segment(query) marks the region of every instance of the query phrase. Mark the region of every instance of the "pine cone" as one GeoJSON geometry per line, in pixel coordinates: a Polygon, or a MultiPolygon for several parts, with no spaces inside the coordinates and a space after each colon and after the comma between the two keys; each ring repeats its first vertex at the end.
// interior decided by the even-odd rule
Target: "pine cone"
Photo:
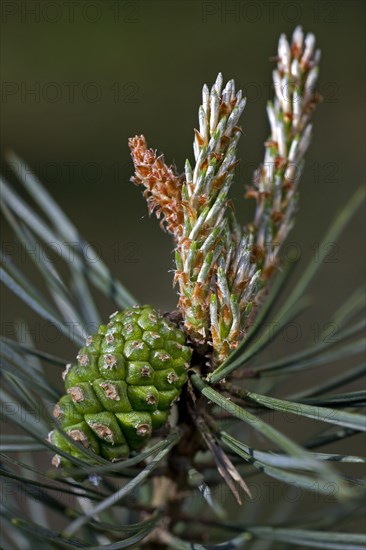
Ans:
{"type": "MultiPolygon", "coordinates": [[[[166,423],[172,403],[177,400],[187,379],[187,371],[191,357],[191,349],[185,345],[185,334],[149,306],[136,306],[111,314],[109,325],[101,325],[97,333],[87,338],[86,345],[78,352],[76,365],[68,365],[63,374],[66,393],[55,406],[53,414],[64,431],[74,440],[108,460],[115,461],[127,458],[132,450],[139,450],[148,442],[153,431],[166,423]]],[[[50,433],[50,440],[54,445],[76,457],[88,461],[88,457],[71,444],[63,434],[57,429],[50,433]]],[[[52,464],[57,465],[68,462],[56,454],[52,464]]]]}

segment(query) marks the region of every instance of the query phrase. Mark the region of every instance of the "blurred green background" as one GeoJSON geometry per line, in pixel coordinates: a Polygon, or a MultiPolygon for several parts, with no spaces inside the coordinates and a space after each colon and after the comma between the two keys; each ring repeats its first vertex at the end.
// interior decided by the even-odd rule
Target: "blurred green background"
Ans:
{"type": "MultiPolygon", "coordinates": [[[[4,149],[11,148],[27,162],[74,222],[84,237],[93,244],[104,260],[139,300],[166,310],[175,308],[177,297],[172,285],[173,246],[169,236],[162,233],[156,220],[149,217],[141,191],[130,182],[132,167],[127,141],[129,136],[144,133],[150,146],[165,153],[166,162],[176,164],[181,172],[186,158],[193,160],[192,143],[203,82],[212,83],[220,70],[226,79],[233,78],[249,98],[242,119],[243,136],[239,145],[238,157],[242,159],[232,191],[238,215],[243,222],[251,220],[253,205],[243,199],[245,188],[251,181],[254,168],[263,160],[263,143],[269,134],[265,106],[272,94],[271,77],[280,32],[290,36],[296,24],[315,33],[322,56],[319,90],[324,99],[314,118],[314,135],[301,184],[301,201],[296,225],[289,239],[288,252],[301,255],[300,272],[308,261],[316,261],[316,247],[333,217],[355,189],[364,183],[365,92],[364,3],[355,1],[316,2],[206,1],[46,1],[4,1],[1,6],[2,34],[2,141],[4,149]]],[[[364,279],[363,214],[359,212],[338,244],[329,243],[330,254],[313,286],[314,304],[310,317],[303,320],[301,339],[293,345],[305,345],[313,336],[313,325],[327,320],[328,312],[364,279]]],[[[2,288],[4,332],[11,332],[15,314],[35,323],[32,313],[16,298],[2,288]]],[[[32,274],[32,263],[22,255],[6,225],[2,231],[3,246],[12,259],[32,274]]],[[[113,305],[97,297],[103,317],[109,315],[113,305]]],[[[11,180],[11,172],[3,161],[2,173],[11,180]]],[[[51,349],[55,342],[42,342],[51,349]]]]}
{"type": "MultiPolygon", "coordinates": [[[[315,248],[335,214],[357,187],[364,184],[365,124],[365,43],[364,32],[365,2],[359,1],[155,1],[7,1],[1,4],[2,147],[12,149],[28,163],[78,227],[81,233],[98,251],[104,260],[137,298],[165,310],[176,308],[176,291],[172,288],[173,246],[169,236],[162,233],[155,219],[150,219],[140,190],[130,183],[132,165],[127,144],[128,137],[144,132],[150,146],[164,152],[167,163],[175,163],[181,172],[186,158],[193,160],[192,143],[203,82],[212,83],[220,70],[226,80],[233,78],[249,99],[241,122],[244,134],[240,142],[238,156],[242,160],[232,192],[239,218],[245,223],[251,219],[253,205],[243,200],[245,186],[250,184],[254,168],[263,160],[263,143],[267,137],[266,101],[272,96],[270,81],[280,33],[290,35],[297,24],[315,33],[322,56],[319,89],[324,99],[315,116],[314,135],[301,184],[301,201],[296,225],[288,241],[301,256],[300,272],[309,261],[316,261],[315,248]]],[[[301,337],[292,344],[301,347],[314,337],[314,331],[326,321],[330,312],[364,280],[364,215],[360,211],[336,245],[329,244],[333,256],[327,259],[313,284],[314,308],[301,319],[301,337]]],[[[30,324],[37,345],[46,350],[72,357],[76,350],[62,338],[52,341],[42,329],[42,324],[21,301],[2,287],[2,332],[13,337],[14,319],[22,317],[30,324]]],[[[8,227],[3,223],[2,239],[3,249],[36,280],[40,281],[31,264],[20,252],[8,227]]],[[[281,338],[271,353],[281,354],[291,351],[289,339],[281,338]]],[[[103,317],[109,316],[113,305],[96,295],[103,317]]],[[[287,432],[294,436],[299,430],[299,423],[287,423],[287,432]]],[[[2,173],[12,180],[9,168],[2,162],[2,173]]],[[[314,375],[312,371],[307,376],[310,383],[314,375]]]]}
{"type": "MultiPolygon", "coordinates": [[[[233,193],[241,220],[249,219],[251,206],[242,201],[244,186],[250,183],[253,171],[263,157],[263,143],[269,131],[264,106],[271,95],[270,82],[279,33],[284,32],[289,35],[297,24],[315,33],[322,55],[319,90],[325,98],[315,117],[314,136],[302,182],[301,210],[291,239],[301,246],[303,256],[311,255],[311,247],[318,240],[337,209],[364,179],[364,2],[350,1],[319,2],[213,1],[48,1],[3,1],[2,6],[2,146],[14,149],[39,175],[42,181],[78,226],[85,237],[93,242],[113,270],[141,300],[166,308],[174,308],[175,294],[171,287],[172,247],[169,237],[162,234],[155,220],[149,220],[141,192],[129,182],[132,170],[127,142],[129,136],[144,132],[150,146],[164,152],[168,163],[175,162],[179,170],[183,170],[185,157],[192,159],[193,128],[196,124],[202,84],[213,82],[219,70],[225,79],[234,78],[249,99],[242,120],[244,135],[238,149],[242,161],[233,193]]],[[[353,232],[332,272],[340,268],[340,277],[352,286],[359,277],[360,225],[353,224],[353,232]]]]}

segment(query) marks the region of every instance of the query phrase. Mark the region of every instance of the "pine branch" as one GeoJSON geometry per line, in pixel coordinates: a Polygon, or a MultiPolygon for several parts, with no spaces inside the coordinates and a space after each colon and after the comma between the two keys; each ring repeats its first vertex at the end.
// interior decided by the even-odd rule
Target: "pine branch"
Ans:
{"type": "Polygon", "coordinates": [[[223,89],[223,79],[220,73],[210,91],[205,84],[202,93],[202,104],[199,109],[199,130],[195,130],[194,145],[195,164],[193,168],[187,159],[185,167],[185,178],[177,176],[153,150],[147,150],[144,137],[130,139],[130,145],[135,166],[134,183],[145,185],[150,211],[155,210],[173,236],[176,244],[176,264],[175,281],[179,287],[179,307],[182,313],[186,332],[199,350],[208,351],[207,345],[213,346],[213,366],[222,364],[235,349],[253,325],[258,306],[263,299],[268,279],[277,269],[280,248],[291,228],[296,207],[298,185],[305,153],[310,143],[311,131],[310,119],[319,98],[314,92],[320,57],[319,50],[314,53],[315,39],[311,33],[304,38],[301,28],[297,27],[294,31],[291,48],[284,34],[280,36],[277,69],[272,73],[276,96],[275,101],[268,104],[267,110],[272,134],[267,141],[264,164],[256,173],[254,184],[246,195],[256,199],[257,204],[254,222],[242,230],[237,222],[228,197],[237,163],[236,150],[241,131],[238,123],[245,106],[241,91],[236,92],[234,81],[230,80],[223,89]]]}
{"type": "Polygon", "coordinates": [[[315,36],[310,33],[305,38],[301,27],[296,27],[290,46],[285,35],[280,36],[278,48],[277,68],[273,72],[273,84],[275,92],[275,100],[267,104],[267,112],[271,130],[271,134],[265,144],[265,156],[263,164],[256,173],[254,184],[248,191],[247,196],[255,199],[257,204],[254,221],[248,228],[253,237],[253,242],[259,257],[258,265],[262,267],[264,279],[268,278],[276,269],[279,259],[279,252],[283,243],[292,227],[294,215],[296,211],[298,186],[303,167],[304,157],[311,140],[312,127],[310,123],[313,113],[320,98],[315,89],[319,71],[320,51],[315,49],[315,36]]]}

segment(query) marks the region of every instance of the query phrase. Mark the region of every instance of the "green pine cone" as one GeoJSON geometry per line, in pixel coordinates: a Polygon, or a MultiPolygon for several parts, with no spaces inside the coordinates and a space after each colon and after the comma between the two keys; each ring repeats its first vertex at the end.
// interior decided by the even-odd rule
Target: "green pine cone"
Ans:
{"type": "MultiPolygon", "coordinates": [[[[53,414],[64,431],[74,440],[96,453],[111,461],[127,458],[132,450],[139,450],[148,442],[153,431],[166,423],[172,403],[178,398],[186,381],[192,351],[185,343],[184,333],[149,306],[134,306],[123,311],[112,314],[108,325],[101,325],[97,333],[87,338],[85,347],[81,348],[77,356],[77,365],[68,365],[63,374],[67,393],[56,404],[53,414]]],[[[50,441],[59,448],[82,460],[92,461],[75,447],[57,428],[50,435],[50,441]]],[[[66,460],[56,455],[53,465],[68,464],[66,460]]]]}

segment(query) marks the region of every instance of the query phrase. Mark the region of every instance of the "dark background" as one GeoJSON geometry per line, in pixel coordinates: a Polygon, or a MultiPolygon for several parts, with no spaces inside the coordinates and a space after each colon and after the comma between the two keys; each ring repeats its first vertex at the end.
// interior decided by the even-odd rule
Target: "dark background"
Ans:
{"type": "MultiPolygon", "coordinates": [[[[301,255],[300,273],[309,261],[317,261],[314,250],[337,211],[342,207],[356,188],[364,184],[365,111],[364,107],[365,75],[364,2],[359,1],[202,1],[46,1],[2,1],[2,38],[1,64],[2,82],[2,147],[15,150],[35,171],[87,240],[91,241],[104,260],[139,300],[166,310],[176,307],[176,294],[172,287],[173,247],[169,237],[161,232],[155,219],[149,219],[141,191],[131,183],[132,167],[127,144],[128,137],[144,132],[150,146],[165,153],[166,161],[183,170],[185,158],[193,160],[192,143],[203,82],[212,83],[220,70],[226,80],[233,78],[249,99],[241,122],[244,133],[239,145],[238,157],[242,159],[232,193],[240,219],[245,223],[251,219],[252,205],[243,200],[245,186],[251,182],[253,170],[263,159],[263,144],[269,132],[264,105],[272,95],[270,83],[279,34],[284,32],[289,36],[297,24],[315,33],[322,55],[319,89],[324,98],[314,118],[314,135],[301,184],[301,201],[296,225],[289,239],[293,250],[301,255]]],[[[301,335],[293,346],[303,346],[313,338],[314,326],[324,324],[332,310],[364,280],[364,215],[359,211],[340,240],[329,244],[331,255],[326,260],[312,287],[314,307],[301,321],[301,335]]],[[[2,288],[2,328],[11,333],[15,318],[23,317],[33,329],[41,322],[18,299],[2,288]]],[[[61,338],[51,343],[40,329],[35,338],[43,349],[71,357],[76,350],[61,338]]],[[[14,260],[36,279],[30,262],[21,257],[10,230],[3,226],[3,244],[14,260]]],[[[288,338],[282,337],[273,351],[267,352],[267,358],[290,351],[288,338]]],[[[107,317],[114,306],[96,295],[103,317],[107,317]]],[[[311,372],[308,381],[312,384],[320,376],[311,372]]],[[[9,177],[10,171],[3,162],[2,172],[9,177]]],[[[296,424],[288,429],[294,434],[298,428],[296,424]]]]}
{"type": "MultiPolygon", "coordinates": [[[[181,172],[187,157],[193,162],[192,142],[203,82],[212,83],[221,70],[225,79],[234,78],[249,99],[241,121],[244,134],[239,144],[238,157],[242,159],[232,191],[238,215],[243,222],[251,220],[253,204],[243,200],[245,186],[251,182],[253,170],[263,160],[263,143],[268,134],[265,106],[271,95],[271,76],[280,32],[290,35],[297,24],[315,33],[322,56],[319,89],[324,99],[314,118],[314,135],[301,184],[301,201],[296,225],[290,236],[286,253],[300,255],[303,267],[309,261],[316,261],[316,247],[336,212],[364,180],[365,93],[364,2],[350,1],[291,2],[243,1],[95,1],[6,1],[2,2],[2,148],[11,148],[29,164],[86,238],[92,243],[104,260],[139,300],[167,310],[176,307],[176,294],[172,287],[173,249],[169,236],[162,233],[155,219],[149,219],[141,191],[130,182],[132,167],[127,141],[129,136],[144,133],[150,146],[164,153],[167,163],[175,162],[181,172]]],[[[364,279],[362,212],[357,215],[338,244],[328,243],[330,253],[316,280],[314,322],[322,322],[323,309],[333,307],[364,279]]],[[[31,273],[32,263],[25,259],[5,226],[3,236],[7,253],[31,273]]],[[[4,291],[4,320],[14,319],[13,309],[31,318],[18,299],[4,291]]],[[[100,300],[102,315],[107,317],[113,304],[100,300]]],[[[312,335],[309,326],[304,327],[304,339],[312,335]]],[[[3,163],[3,174],[10,177],[9,168],[3,163]]]]}
{"type": "MultiPolygon", "coordinates": [[[[298,2],[182,1],[48,1],[2,2],[2,146],[14,149],[39,175],[43,182],[77,225],[84,236],[95,243],[113,270],[141,300],[166,308],[174,307],[175,295],[171,288],[172,247],[168,236],[162,235],[155,220],[149,220],[141,192],[129,182],[132,170],[127,142],[129,136],[144,132],[150,146],[164,152],[168,163],[175,162],[182,171],[186,157],[193,159],[192,141],[203,82],[212,83],[221,70],[225,79],[234,78],[249,99],[241,122],[245,135],[240,141],[238,157],[243,159],[232,194],[237,198],[236,208],[243,220],[248,219],[251,209],[242,199],[244,188],[251,180],[253,169],[263,159],[263,142],[269,133],[264,106],[271,95],[270,82],[279,34],[284,31],[289,36],[297,23],[315,33],[322,55],[319,90],[325,98],[314,119],[314,135],[302,181],[301,208],[291,240],[297,240],[305,256],[323,233],[338,207],[342,206],[355,188],[364,183],[364,3],[351,1],[298,2]]],[[[352,264],[347,250],[341,250],[341,277],[352,286],[360,274],[360,225],[354,224],[350,241],[352,264]]]]}

